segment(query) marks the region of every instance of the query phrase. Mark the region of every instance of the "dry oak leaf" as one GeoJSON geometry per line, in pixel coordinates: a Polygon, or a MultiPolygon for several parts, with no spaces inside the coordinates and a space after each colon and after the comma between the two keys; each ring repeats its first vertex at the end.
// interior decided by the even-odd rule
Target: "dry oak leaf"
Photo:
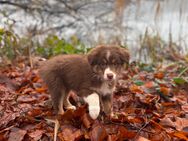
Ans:
{"type": "Polygon", "coordinates": [[[4,114],[0,119],[1,123],[0,121],[0,129],[5,128],[7,125],[8,124],[13,121],[18,117],[20,116],[20,113],[16,112],[17,113],[4,113],[4,114]]]}
{"type": "Polygon", "coordinates": [[[173,136],[178,137],[178,138],[183,140],[188,141],[188,139],[184,134],[183,132],[175,132],[174,131],[173,136]]]}
{"type": "Polygon", "coordinates": [[[171,127],[176,128],[176,130],[180,131],[184,130],[182,129],[188,127],[188,119],[184,118],[175,117],[175,121],[173,121],[168,117],[163,117],[165,118],[161,119],[160,123],[161,125],[171,127]]]}
{"type": "Polygon", "coordinates": [[[118,139],[117,135],[113,134],[112,135],[108,135],[108,137],[107,141],[118,141],[118,139]]]}
{"type": "Polygon", "coordinates": [[[164,73],[162,72],[158,72],[154,74],[154,77],[158,79],[163,79],[164,77],[164,73]]]}
{"type": "Polygon", "coordinates": [[[136,134],[136,132],[127,130],[124,126],[120,126],[118,129],[118,136],[120,140],[131,139],[135,138],[136,134]]]}
{"type": "Polygon", "coordinates": [[[156,84],[152,81],[147,81],[149,82],[145,82],[144,87],[147,88],[153,88],[155,85],[156,84]]]}
{"type": "Polygon", "coordinates": [[[58,136],[61,140],[66,141],[73,141],[81,139],[83,136],[83,134],[80,129],[78,129],[70,125],[66,125],[62,126],[62,132],[58,134],[58,136]]]}
{"type": "Polygon", "coordinates": [[[181,106],[181,107],[184,112],[188,113],[188,103],[181,106]]]}
{"type": "Polygon", "coordinates": [[[144,94],[142,93],[144,92],[141,87],[134,84],[129,87],[129,88],[132,93],[144,94]]]}
{"type": "Polygon", "coordinates": [[[40,140],[42,136],[45,131],[43,130],[36,130],[28,134],[34,141],[36,141],[40,140]]]}
{"type": "Polygon", "coordinates": [[[151,141],[147,139],[141,136],[140,136],[134,141],[151,141]]]}
{"type": "Polygon", "coordinates": [[[26,136],[27,131],[14,127],[15,128],[12,128],[10,133],[9,136],[8,141],[23,141],[25,134],[26,136]]]}
{"type": "Polygon", "coordinates": [[[94,121],[95,120],[91,119],[91,118],[86,112],[81,118],[82,121],[84,126],[88,129],[91,127],[94,121]]]}
{"type": "Polygon", "coordinates": [[[188,127],[188,119],[186,118],[182,118],[176,117],[175,120],[176,118],[175,125],[175,126],[178,131],[182,131],[184,127],[185,128],[188,127]]]}
{"type": "Polygon", "coordinates": [[[171,88],[164,87],[160,87],[160,90],[163,94],[168,96],[169,95],[171,90],[169,89],[171,88]]]}
{"type": "Polygon", "coordinates": [[[95,126],[92,130],[90,135],[91,137],[90,136],[91,140],[92,141],[104,141],[107,137],[107,133],[105,129],[102,125],[98,124],[100,125],[95,126]]]}

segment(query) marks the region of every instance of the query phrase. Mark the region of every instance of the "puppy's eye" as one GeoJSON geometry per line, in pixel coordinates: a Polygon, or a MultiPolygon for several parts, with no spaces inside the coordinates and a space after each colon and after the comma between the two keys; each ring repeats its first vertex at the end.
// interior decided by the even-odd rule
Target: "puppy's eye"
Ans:
{"type": "Polygon", "coordinates": [[[118,66],[118,63],[115,63],[114,61],[113,66],[118,66]]]}
{"type": "Polygon", "coordinates": [[[101,64],[100,66],[101,68],[105,68],[106,65],[105,64],[101,64]]]}
{"type": "Polygon", "coordinates": [[[107,65],[105,64],[101,64],[99,65],[100,69],[103,69],[101,70],[105,69],[107,65]]]}
{"type": "Polygon", "coordinates": [[[101,63],[103,64],[100,64],[100,66],[105,66],[105,63],[101,63]]]}
{"type": "Polygon", "coordinates": [[[104,59],[103,58],[100,64],[100,65],[104,65],[108,62],[104,59]]]}
{"type": "Polygon", "coordinates": [[[115,62],[114,67],[120,67],[121,65],[117,63],[116,64],[115,62]]]}

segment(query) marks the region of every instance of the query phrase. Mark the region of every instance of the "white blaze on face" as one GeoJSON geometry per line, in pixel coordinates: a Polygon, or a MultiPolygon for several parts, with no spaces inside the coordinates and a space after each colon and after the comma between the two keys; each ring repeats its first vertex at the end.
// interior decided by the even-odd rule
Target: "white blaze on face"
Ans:
{"type": "Polygon", "coordinates": [[[92,94],[86,97],[84,97],[85,102],[88,103],[89,109],[89,115],[90,115],[92,119],[96,119],[99,115],[100,111],[100,104],[99,97],[97,93],[92,93],[92,94]]]}
{"type": "Polygon", "coordinates": [[[110,51],[107,51],[106,57],[108,61],[111,54],[110,51]]]}
{"type": "Polygon", "coordinates": [[[109,67],[105,69],[105,71],[104,71],[104,76],[103,76],[105,80],[115,80],[116,79],[116,74],[109,67]],[[108,76],[111,76],[111,77],[108,76]],[[112,77],[112,78],[111,78],[112,77]]]}

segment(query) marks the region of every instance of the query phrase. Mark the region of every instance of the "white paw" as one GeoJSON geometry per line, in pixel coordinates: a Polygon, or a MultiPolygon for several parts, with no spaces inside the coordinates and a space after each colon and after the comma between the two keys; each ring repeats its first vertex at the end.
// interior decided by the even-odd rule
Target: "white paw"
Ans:
{"type": "Polygon", "coordinates": [[[65,108],[68,110],[76,110],[76,107],[72,105],[73,106],[69,106],[65,108]]]}
{"type": "Polygon", "coordinates": [[[92,119],[96,119],[99,115],[100,111],[100,105],[99,98],[98,94],[94,93],[86,97],[84,97],[85,102],[88,103],[89,109],[89,115],[90,115],[92,119]]]}
{"type": "Polygon", "coordinates": [[[96,106],[90,106],[89,104],[89,114],[92,119],[97,119],[97,118],[99,115],[100,111],[100,107],[96,106]]]}

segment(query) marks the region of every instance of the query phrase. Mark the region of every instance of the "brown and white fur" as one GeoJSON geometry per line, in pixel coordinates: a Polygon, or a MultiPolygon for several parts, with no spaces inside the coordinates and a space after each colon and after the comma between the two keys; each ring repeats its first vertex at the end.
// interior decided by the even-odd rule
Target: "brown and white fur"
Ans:
{"type": "Polygon", "coordinates": [[[49,60],[44,64],[40,70],[40,75],[48,87],[51,95],[53,106],[56,112],[60,114],[64,113],[63,107],[67,109],[75,109],[76,107],[71,104],[69,100],[69,92],[74,91],[78,96],[82,97],[89,106],[89,113],[92,118],[95,119],[97,118],[101,109],[108,115],[111,114],[112,102],[112,96],[117,80],[119,74],[122,70],[124,64],[128,64],[129,60],[129,55],[128,51],[124,48],[117,46],[100,45],[94,48],[86,55],[60,55],[53,58],[49,60]]]}

